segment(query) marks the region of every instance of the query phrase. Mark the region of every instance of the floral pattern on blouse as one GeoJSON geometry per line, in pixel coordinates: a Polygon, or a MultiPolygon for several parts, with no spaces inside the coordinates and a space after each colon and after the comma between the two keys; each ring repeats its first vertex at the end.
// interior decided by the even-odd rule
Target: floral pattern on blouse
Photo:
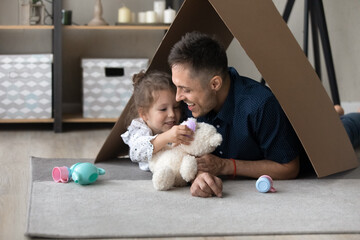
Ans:
{"type": "Polygon", "coordinates": [[[153,145],[150,141],[158,135],[153,136],[152,131],[141,118],[137,118],[132,121],[126,132],[121,135],[122,138],[125,144],[129,145],[129,154],[131,161],[140,163],[139,164],[140,169],[145,171],[149,171],[149,166],[148,162],[151,160],[153,151],[153,145]]]}

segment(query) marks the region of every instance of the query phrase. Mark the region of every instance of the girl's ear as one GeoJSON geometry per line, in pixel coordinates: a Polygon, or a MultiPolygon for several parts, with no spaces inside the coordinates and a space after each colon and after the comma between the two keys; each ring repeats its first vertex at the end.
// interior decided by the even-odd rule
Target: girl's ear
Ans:
{"type": "Polygon", "coordinates": [[[141,119],[142,118],[146,123],[147,119],[147,115],[145,109],[140,107],[138,110],[138,113],[141,119]]]}
{"type": "Polygon", "coordinates": [[[216,91],[220,90],[220,89],[222,85],[222,78],[219,76],[217,75],[213,77],[210,81],[210,85],[211,89],[216,91]]]}

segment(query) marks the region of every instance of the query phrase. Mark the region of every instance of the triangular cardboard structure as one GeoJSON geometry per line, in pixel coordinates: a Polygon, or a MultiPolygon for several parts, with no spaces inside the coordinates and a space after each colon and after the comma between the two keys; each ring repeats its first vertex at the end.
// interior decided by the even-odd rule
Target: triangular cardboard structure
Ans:
{"type": "MultiPolygon", "coordinates": [[[[198,31],[216,35],[227,48],[235,36],[248,55],[253,61],[275,95],[294,128],[319,178],[325,176],[357,167],[359,163],[345,130],[337,114],[334,110],[333,105],[320,80],[294,37],[271,0],[186,0],[160,45],[148,69],[162,70],[170,72],[167,59],[171,47],[187,32],[198,31]]],[[[126,154],[128,149],[121,139],[120,135],[125,132],[134,114],[133,100],[131,99],[121,115],[99,153],[95,162],[105,161],[126,154]]]]}

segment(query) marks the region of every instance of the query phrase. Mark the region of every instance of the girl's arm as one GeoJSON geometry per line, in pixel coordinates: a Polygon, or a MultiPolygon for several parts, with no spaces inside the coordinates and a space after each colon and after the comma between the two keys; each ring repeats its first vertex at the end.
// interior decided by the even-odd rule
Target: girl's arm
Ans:
{"type": "Polygon", "coordinates": [[[160,134],[159,134],[151,141],[153,146],[154,146],[153,153],[155,153],[159,151],[163,148],[169,143],[172,143],[176,145],[182,144],[189,145],[192,140],[193,140],[193,136],[194,132],[185,125],[178,125],[174,126],[170,129],[160,134]]]}

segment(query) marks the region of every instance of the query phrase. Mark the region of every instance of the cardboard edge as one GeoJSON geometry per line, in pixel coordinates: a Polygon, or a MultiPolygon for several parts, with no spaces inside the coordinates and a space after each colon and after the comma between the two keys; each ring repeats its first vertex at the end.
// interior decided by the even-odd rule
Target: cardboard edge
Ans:
{"type": "Polygon", "coordinates": [[[331,101],[313,68],[287,25],[271,0],[244,0],[240,1],[222,0],[209,0],[233,35],[243,47],[247,55],[251,58],[278,100],[303,145],[318,176],[322,177],[357,167],[359,164],[354,150],[342,124],[332,105],[331,101]],[[342,163],[338,161],[342,156],[346,159],[342,163]],[[326,138],[329,132],[333,133],[331,138],[326,138]],[[318,122],[310,121],[314,119],[323,120],[318,122]],[[302,93],[306,91],[306,99],[302,93]],[[248,27],[251,21],[253,27],[248,27]],[[340,150],[335,150],[337,146],[340,150]]]}
{"type": "Polygon", "coordinates": [[[128,146],[122,141],[121,134],[125,132],[130,124],[132,119],[136,117],[137,113],[134,108],[133,95],[128,102],[120,116],[111,131],[100,150],[95,159],[94,163],[98,163],[116,158],[120,156],[124,156],[128,154],[128,146]]]}

